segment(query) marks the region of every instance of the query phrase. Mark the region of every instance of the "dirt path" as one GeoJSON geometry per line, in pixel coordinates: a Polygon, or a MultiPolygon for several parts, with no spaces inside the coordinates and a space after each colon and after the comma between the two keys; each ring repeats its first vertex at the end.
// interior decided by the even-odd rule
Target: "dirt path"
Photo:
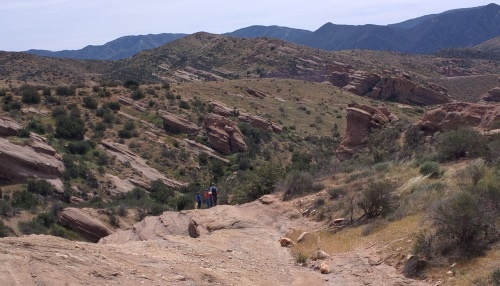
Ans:
{"type": "MultiPolygon", "coordinates": [[[[187,235],[165,235],[162,230],[181,225],[171,221],[165,215],[161,224],[152,220],[156,227],[145,228],[143,235],[148,235],[157,238],[146,241],[132,241],[141,236],[123,233],[115,235],[115,239],[122,235],[122,241],[96,244],[69,241],[49,236],[30,236],[0,239],[0,285],[298,285],[425,285],[418,281],[406,279],[397,273],[395,269],[382,263],[373,263],[371,253],[349,253],[334,255],[326,263],[330,265],[332,273],[324,275],[313,269],[296,265],[289,249],[281,247],[277,239],[292,228],[303,229],[318,227],[315,223],[296,216],[297,212],[288,203],[272,200],[266,204],[256,202],[241,206],[221,206],[208,210],[192,211],[182,214],[198,220],[201,235],[197,238],[192,238],[187,235]],[[128,242],[123,242],[123,237],[127,237],[128,242]],[[205,233],[207,227],[212,230],[205,233]]],[[[141,230],[136,225],[134,234],[141,234],[141,230]]]]}

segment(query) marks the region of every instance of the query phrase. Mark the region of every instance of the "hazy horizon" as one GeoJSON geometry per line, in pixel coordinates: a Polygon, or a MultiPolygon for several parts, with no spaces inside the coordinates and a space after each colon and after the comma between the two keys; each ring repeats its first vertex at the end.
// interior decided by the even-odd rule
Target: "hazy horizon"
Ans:
{"type": "Polygon", "coordinates": [[[217,1],[213,0],[174,0],[167,3],[160,0],[144,0],[138,5],[130,0],[5,0],[0,5],[0,25],[3,37],[0,47],[1,51],[25,51],[31,49],[42,49],[55,51],[80,49],[88,45],[100,45],[124,36],[169,33],[184,33],[189,34],[202,31],[219,34],[254,25],[274,25],[313,31],[327,23],[355,25],[372,24],[384,25],[397,23],[429,14],[437,14],[449,10],[482,6],[498,2],[474,0],[440,1],[418,0],[385,0],[377,2],[362,0],[356,2],[343,0],[328,2],[317,0],[305,1],[258,1],[237,3],[226,0],[217,1]]]}

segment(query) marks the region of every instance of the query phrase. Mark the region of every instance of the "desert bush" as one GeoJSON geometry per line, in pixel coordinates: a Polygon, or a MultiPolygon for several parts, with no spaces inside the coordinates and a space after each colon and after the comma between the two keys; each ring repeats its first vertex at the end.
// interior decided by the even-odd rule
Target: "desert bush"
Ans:
{"type": "Polygon", "coordinates": [[[369,183],[365,189],[361,192],[361,196],[358,202],[358,206],[362,209],[364,213],[363,216],[370,218],[376,217],[380,215],[386,215],[390,210],[392,206],[392,196],[391,194],[395,187],[393,183],[389,181],[385,180],[375,181],[369,183]]]}
{"type": "Polygon", "coordinates": [[[283,183],[282,188],[284,192],[283,197],[284,200],[288,200],[295,197],[307,194],[307,193],[316,192],[322,189],[323,185],[316,183],[315,182],[311,174],[307,172],[302,172],[295,170],[288,174],[283,183]]]}
{"type": "Polygon", "coordinates": [[[81,118],[73,116],[61,115],[57,117],[56,122],[55,137],[67,139],[72,140],[83,140],[85,133],[85,123],[81,118]]]}
{"type": "Polygon", "coordinates": [[[21,208],[27,210],[32,210],[36,208],[37,207],[39,203],[37,198],[32,193],[25,191],[22,191],[18,192],[14,192],[12,198],[12,206],[19,208],[21,208]]]}
{"type": "Polygon", "coordinates": [[[331,200],[335,200],[340,198],[341,197],[346,194],[346,193],[345,189],[339,188],[333,188],[328,190],[329,197],[331,200]]]}
{"type": "Polygon", "coordinates": [[[205,153],[200,153],[198,156],[198,161],[200,165],[207,165],[208,163],[208,155],[205,153]]]}
{"type": "Polygon", "coordinates": [[[162,181],[158,179],[159,180],[152,181],[150,185],[151,186],[150,190],[149,190],[151,194],[150,195],[152,199],[160,203],[164,204],[168,204],[170,201],[174,196],[175,195],[174,190],[165,185],[162,181]]]}
{"type": "Polygon", "coordinates": [[[500,286],[500,269],[495,269],[497,270],[492,271],[491,275],[491,279],[494,286],[500,286]]]}
{"type": "Polygon", "coordinates": [[[67,115],[67,111],[64,107],[58,106],[54,108],[51,113],[52,117],[57,119],[57,118],[61,116],[65,116],[67,115]]]}
{"type": "Polygon", "coordinates": [[[3,221],[0,218],[0,238],[7,237],[12,233],[12,229],[5,225],[3,221]]]}
{"type": "Polygon", "coordinates": [[[446,132],[437,135],[435,144],[438,157],[439,160],[446,161],[454,160],[468,156],[472,158],[484,155],[487,153],[487,144],[483,135],[473,129],[467,128],[460,129],[446,132]]]}
{"type": "Polygon", "coordinates": [[[41,99],[41,97],[38,93],[38,91],[34,88],[27,88],[22,91],[22,99],[21,99],[23,103],[33,104],[37,104],[40,103],[41,99]]]}
{"type": "Polygon", "coordinates": [[[139,88],[139,83],[133,80],[128,80],[122,85],[126,88],[132,89],[134,90],[139,88]]]}
{"type": "Polygon", "coordinates": [[[94,148],[95,148],[95,144],[94,142],[89,140],[84,140],[86,141],[77,141],[69,142],[67,146],[66,147],[67,151],[72,154],[76,154],[83,155],[94,148]]]}
{"type": "Polygon", "coordinates": [[[255,200],[262,196],[270,193],[274,190],[277,183],[283,175],[283,171],[279,166],[279,165],[272,162],[268,162],[253,169],[255,170],[248,170],[239,178],[239,182],[237,182],[231,186],[233,193],[233,203],[243,203],[255,200]]]}
{"type": "Polygon", "coordinates": [[[301,264],[306,264],[308,259],[308,256],[302,252],[298,252],[295,256],[295,259],[296,263],[301,264]]]}
{"type": "Polygon", "coordinates": [[[295,150],[292,154],[291,163],[289,167],[288,166],[288,170],[308,171],[311,169],[312,155],[308,153],[296,151],[295,150]]]}
{"type": "Polygon", "coordinates": [[[429,161],[425,161],[420,167],[420,168],[419,172],[422,174],[427,176],[427,175],[431,178],[437,178],[441,177],[442,173],[439,168],[439,164],[437,162],[429,161]]]}
{"type": "Polygon", "coordinates": [[[26,138],[30,137],[30,133],[31,133],[29,129],[27,128],[21,128],[23,129],[19,129],[17,133],[17,136],[22,138],[26,138]]]}
{"type": "Polygon", "coordinates": [[[44,135],[50,128],[49,127],[51,126],[46,126],[42,123],[38,121],[32,120],[26,125],[26,129],[27,129],[38,134],[44,135]]]}
{"type": "Polygon", "coordinates": [[[50,229],[49,232],[50,235],[56,236],[71,240],[83,240],[80,236],[71,230],[68,229],[57,224],[53,224],[50,229]]]}
{"type": "Polygon", "coordinates": [[[65,86],[60,86],[56,88],[56,94],[60,96],[72,96],[76,95],[76,88],[72,86],[71,87],[65,86]]]}
{"type": "Polygon", "coordinates": [[[182,100],[181,99],[178,103],[179,108],[186,109],[190,109],[190,104],[186,101],[182,100]]]}
{"type": "Polygon", "coordinates": [[[93,97],[91,96],[87,96],[83,98],[83,106],[89,109],[97,109],[98,105],[98,101],[93,97]]]}
{"type": "Polygon", "coordinates": [[[49,196],[53,194],[54,188],[50,183],[44,180],[30,179],[29,181],[28,179],[26,190],[31,193],[38,194],[44,196],[49,196]]]}
{"type": "Polygon", "coordinates": [[[194,200],[191,195],[182,194],[178,196],[177,196],[175,201],[176,207],[176,211],[180,211],[188,209],[193,209],[194,205],[194,200]]]}
{"type": "Polygon", "coordinates": [[[35,217],[31,220],[26,222],[19,222],[18,226],[20,231],[24,234],[47,234],[50,228],[57,220],[53,213],[41,213],[35,217]]]}
{"type": "Polygon", "coordinates": [[[108,105],[109,109],[117,111],[120,110],[121,105],[120,104],[119,102],[109,102],[108,105]]]}
{"type": "Polygon", "coordinates": [[[143,92],[139,89],[133,91],[130,97],[134,100],[138,100],[144,98],[145,96],[144,92],[143,92]]]}

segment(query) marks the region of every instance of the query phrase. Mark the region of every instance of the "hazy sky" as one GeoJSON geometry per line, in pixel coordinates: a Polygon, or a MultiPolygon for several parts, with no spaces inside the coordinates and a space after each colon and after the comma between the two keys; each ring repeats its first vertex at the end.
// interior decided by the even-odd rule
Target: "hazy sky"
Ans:
{"type": "Polygon", "coordinates": [[[32,48],[53,50],[72,49],[80,49],[87,45],[100,45],[122,36],[131,35],[169,33],[191,33],[201,31],[216,33],[228,32],[251,25],[277,25],[305,29],[313,31],[328,22],[339,24],[391,24],[428,14],[438,13],[453,9],[480,6],[500,1],[484,0],[310,0],[306,1],[288,0],[196,0],[19,0],[0,0],[0,50],[9,51],[22,51],[32,48]]]}

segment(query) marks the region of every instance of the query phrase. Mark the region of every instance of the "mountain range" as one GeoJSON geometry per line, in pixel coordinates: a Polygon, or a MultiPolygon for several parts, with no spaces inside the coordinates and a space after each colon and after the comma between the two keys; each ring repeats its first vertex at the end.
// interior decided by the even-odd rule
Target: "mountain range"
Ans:
{"type": "MultiPolygon", "coordinates": [[[[325,24],[315,31],[311,31],[277,26],[252,26],[240,29],[226,34],[232,36],[247,38],[270,37],[328,51],[361,49],[376,50],[386,50],[417,54],[431,54],[447,48],[466,48],[475,46],[500,35],[500,6],[494,3],[484,6],[452,10],[437,14],[427,15],[390,25],[341,25],[330,23],[325,24]]],[[[122,37],[100,46],[88,46],[79,50],[52,51],[40,50],[29,50],[28,53],[44,56],[66,58],[112,60],[127,58],[141,51],[156,48],[187,35],[185,34],[150,34],[152,35],[130,36],[122,37]]]]}

